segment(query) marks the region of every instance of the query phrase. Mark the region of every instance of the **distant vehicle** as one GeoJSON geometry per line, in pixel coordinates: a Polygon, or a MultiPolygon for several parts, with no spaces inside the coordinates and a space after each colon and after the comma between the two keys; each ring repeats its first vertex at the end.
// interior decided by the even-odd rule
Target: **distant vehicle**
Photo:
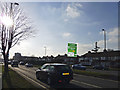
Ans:
{"type": "Polygon", "coordinates": [[[33,67],[33,64],[27,63],[24,65],[27,67],[33,67]]]}
{"type": "Polygon", "coordinates": [[[8,64],[11,64],[11,61],[9,59],[8,64]]]}
{"type": "Polygon", "coordinates": [[[17,60],[13,60],[11,63],[11,66],[14,67],[18,67],[18,61],[17,60]]]}
{"type": "Polygon", "coordinates": [[[80,64],[75,64],[71,66],[73,67],[71,68],[81,70],[86,70],[86,66],[84,66],[80,64]]]}
{"type": "Polygon", "coordinates": [[[48,81],[46,82],[50,85],[52,85],[56,83],[57,85],[57,83],[61,83],[68,84],[73,78],[73,72],[71,68],[69,68],[71,67],[66,64],[56,63],[48,63],[46,64],[45,64],[40,68],[37,70],[36,71],[36,78],[38,79],[48,81]]]}
{"type": "Polygon", "coordinates": [[[25,64],[22,60],[21,62],[20,60],[19,65],[25,65],[25,64]]]}
{"type": "Polygon", "coordinates": [[[109,68],[102,65],[95,65],[94,64],[93,69],[104,70],[109,70],[109,68]]]}

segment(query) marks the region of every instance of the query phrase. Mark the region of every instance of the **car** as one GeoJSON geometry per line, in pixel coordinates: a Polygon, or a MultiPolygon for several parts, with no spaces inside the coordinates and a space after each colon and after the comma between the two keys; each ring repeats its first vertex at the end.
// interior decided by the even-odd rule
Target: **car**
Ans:
{"type": "Polygon", "coordinates": [[[109,70],[109,68],[102,65],[95,65],[94,64],[93,69],[104,70],[109,70]]]}
{"type": "Polygon", "coordinates": [[[33,67],[33,64],[27,63],[24,65],[27,67],[33,67]]]}
{"type": "Polygon", "coordinates": [[[19,65],[25,65],[25,64],[22,60],[21,62],[20,60],[19,65]]]}
{"type": "Polygon", "coordinates": [[[11,66],[14,67],[18,67],[18,61],[17,60],[13,60],[12,62],[11,60],[11,66]]]}
{"type": "Polygon", "coordinates": [[[71,66],[73,67],[71,68],[81,70],[86,70],[86,66],[84,66],[80,64],[75,64],[71,66]]]}
{"type": "Polygon", "coordinates": [[[44,80],[48,82],[46,83],[49,85],[59,84],[60,83],[69,84],[69,83],[73,78],[73,72],[70,66],[66,64],[58,63],[47,63],[45,64],[40,68],[37,70],[36,71],[36,78],[40,80],[44,80]]]}
{"type": "Polygon", "coordinates": [[[9,59],[8,64],[11,64],[11,61],[9,59]]]}

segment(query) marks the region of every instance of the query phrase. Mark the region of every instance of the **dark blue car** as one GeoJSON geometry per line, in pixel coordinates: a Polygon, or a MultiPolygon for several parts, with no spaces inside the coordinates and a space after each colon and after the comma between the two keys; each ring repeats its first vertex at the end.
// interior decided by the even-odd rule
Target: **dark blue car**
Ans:
{"type": "Polygon", "coordinates": [[[93,69],[104,70],[109,70],[109,68],[102,65],[95,65],[94,64],[93,69]]]}
{"type": "Polygon", "coordinates": [[[11,63],[11,66],[14,67],[18,67],[18,61],[17,60],[13,60],[11,63]]]}
{"type": "Polygon", "coordinates": [[[45,80],[46,81],[48,85],[59,84],[59,83],[64,84],[68,84],[73,78],[73,72],[69,65],[60,63],[47,63],[45,64],[40,68],[37,70],[36,71],[36,78],[40,80],[45,80]]]}
{"type": "Polygon", "coordinates": [[[82,66],[81,64],[76,64],[71,66],[73,67],[71,68],[81,70],[86,70],[86,66],[82,66]]]}
{"type": "Polygon", "coordinates": [[[19,65],[24,65],[26,64],[22,61],[20,61],[19,65]]]}
{"type": "Polygon", "coordinates": [[[33,67],[33,64],[27,63],[24,65],[27,67],[33,67]]]}

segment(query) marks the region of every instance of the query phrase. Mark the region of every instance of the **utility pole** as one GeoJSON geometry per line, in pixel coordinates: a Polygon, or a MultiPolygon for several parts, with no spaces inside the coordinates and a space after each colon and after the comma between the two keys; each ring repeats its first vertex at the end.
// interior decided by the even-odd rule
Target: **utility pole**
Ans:
{"type": "Polygon", "coordinates": [[[45,49],[45,57],[46,55],[46,46],[44,47],[45,49]]]}
{"type": "Polygon", "coordinates": [[[106,51],[106,32],[103,28],[102,30],[104,33],[104,51],[106,51]]]}

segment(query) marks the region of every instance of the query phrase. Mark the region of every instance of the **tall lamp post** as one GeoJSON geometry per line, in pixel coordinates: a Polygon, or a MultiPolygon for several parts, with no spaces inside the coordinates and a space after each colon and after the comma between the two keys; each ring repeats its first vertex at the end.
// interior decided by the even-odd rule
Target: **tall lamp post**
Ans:
{"type": "Polygon", "coordinates": [[[13,4],[16,5],[20,5],[17,3],[11,3],[10,8],[10,18],[12,18],[13,14],[12,10],[13,8],[13,4]]]}
{"type": "Polygon", "coordinates": [[[46,55],[46,46],[44,47],[45,49],[45,57],[46,55]]]}
{"type": "Polygon", "coordinates": [[[104,33],[104,51],[106,51],[106,32],[103,28],[102,30],[104,33]]]}

